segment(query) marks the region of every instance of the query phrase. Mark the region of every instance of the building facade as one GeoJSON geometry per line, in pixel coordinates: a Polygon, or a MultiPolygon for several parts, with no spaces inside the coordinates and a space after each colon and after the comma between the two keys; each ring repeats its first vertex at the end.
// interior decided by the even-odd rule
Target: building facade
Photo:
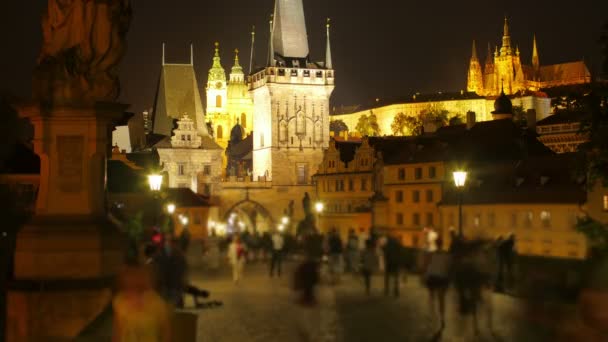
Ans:
{"type": "Polygon", "coordinates": [[[194,121],[185,114],[178,122],[178,128],[174,130],[172,138],[167,137],[156,145],[163,171],[168,173],[168,187],[173,188],[190,188],[193,192],[207,196],[215,196],[219,195],[222,170],[222,148],[208,135],[200,135],[196,129],[194,121]]]}
{"type": "Polygon", "coordinates": [[[503,30],[502,43],[500,47],[496,46],[493,51],[489,45],[483,70],[477,54],[475,42],[473,44],[473,49],[468,72],[467,90],[483,96],[498,96],[502,90],[508,95],[519,93],[534,92],[544,89],[568,85],[585,84],[591,82],[591,75],[584,61],[580,61],[551,65],[541,65],[535,35],[533,39],[531,64],[522,64],[519,47],[512,45],[510,30],[507,18],[505,18],[503,30]]]}

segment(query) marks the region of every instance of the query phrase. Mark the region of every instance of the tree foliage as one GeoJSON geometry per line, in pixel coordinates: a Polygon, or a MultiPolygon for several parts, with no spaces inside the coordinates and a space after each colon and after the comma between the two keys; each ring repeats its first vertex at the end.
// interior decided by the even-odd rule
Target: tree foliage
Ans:
{"type": "Polygon", "coordinates": [[[356,131],[362,136],[380,136],[380,131],[376,116],[371,110],[369,115],[363,114],[359,119],[355,128],[356,131]]]}
{"type": "Polygon", "coordinates": [[[398,113],[394,118],[392,123],[391,126],[391,130],[393,134],[393,135],[400,136],[405,136],[407,132],[407,125],[406,127],[407,116],[403,113],[398,113]]]}
{"type": "Polygon", "coordinates": [[[334,132],[334,136],[338,136],[343,132],[348,132],[349,130],[348,126],[346,124],[343,120],[334,120],[330,121],[330,132],[334,132]]]}

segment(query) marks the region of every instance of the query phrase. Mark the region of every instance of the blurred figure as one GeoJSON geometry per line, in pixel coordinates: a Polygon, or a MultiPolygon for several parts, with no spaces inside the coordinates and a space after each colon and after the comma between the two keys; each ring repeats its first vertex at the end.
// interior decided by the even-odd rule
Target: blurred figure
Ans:
{"type": "Polygon", "coordinates": [[[402,255],[402,247],[395,237],[387,237],[387,239],[383,249],[385,262],[384,285],[384,292],[385,296],[388,296],[390,291],[390,284],[392,281],[393,287],[393,296],[398,297],[400,293],[399,273],[401,265],[402,255]]]}
{"type": "Polygon", "coordinates": [[[154,261],[156,268],[160,293],[166,301],[178,307],[183,307],[183,295],[186,284],[186,280],[187,264],[184,256],[176,242],[166,239],[162,250],[157,255],[154,261]]]}
{"type": "Polygon", "coordinates": [[[340,278],[342,260],[343,252],[343,245],[339,235],[336,229],[334,227],[328,237],[329,263],[329,273],[331,278],[331,282],[335,284],[335,283],[339,282],[340,278]]]}
{"type": "Polygon", "coordinates": [[[206,240],[206,246],[205,246],[207,257],[207,267],[213,271],[217,271],[219,269],[220,265],[221,254],[220,249],[220,240],[217,236],[216,230],[212,228],[210,236],[206,240]]]}
{"type": "Polygon", "coordinates": [[[147,269],[138,265],[125,266],[119,277],[119,289],[113,301],[114,316],[112,342],[170,342],[170,311],[167,305],[153,289],[150,273],[147,269]]]}
{"type": "Polygon", "coordinates": [[[366,247],[362,254],[362,259],[361,270],[363,277],[367,296],[370,295],[371,287],[371,277],[373,273],[378,266],[378,255],[373,242],[370,238],[366,243],[366,247]]]}
{"type": "Polygon", "coordinates": [[[513,273],[513,267],[515,256],[515,235],[512,233],[510,233],[507,239],[503,241],[499,247],[500,258],[499,259],[499,271],[500,287],[503,291],[507,286],[511,286],[514,278],[513,273]]]}
{"type": "Polygon", "coordinates": [[[234,235],[230,244],[228,248],[228,258],[230,263],[232,267],[233,280],[236,285],[242,277],[243,270],[247,253],[244,244],[242,244],[238,235],[234,235]]]}
{"type": "Polygon", "coordinates": [[[358,239],[355,233],[354,229],[350,229],[349,232],[346,244],[346,271],[356,273],[358,270],[359,256],[358,239]]]}
{"type": "Polygon", "coordinates": [[[446,295],[449,285],[449,274],[451,262],[450,255],[442,250],[442,246],[443,244],[441,239],[437,239],[436,242],[438,248],[437,251],[431,254],[429,262],[424,277],[425,284],[428,290],[429,298],[429,310],[432,317],[436,316],[435,308],[437,308],[440,321],[441,329],[445,328],[445,301],[446,295]]]}
{"type": "Polygon", "coordinates": [[[272,237],[272,250],[270,270],[270,277],[273,277],[276,269],[278,277],[282,276],[281,275],[281,267],[284,249],[285,241],[283,235],[279,231],[275,231],[272,237]]]}
{"type": "Polygon", "coordinates": [[[179,237],[179,247],[181,251],[182,251],[185,255],[187,251],[190,244],[191,236],[188,227],[184,227],[179,237]]]}
{"type": "Polygon", "coordinates": [[[378,270],[381,272],[385,272],[386,268],[386,264],[384,252],[384,246],[386,245],[387,241],[387,237],[384,235],[380,236],[377,236],[377,237],[374,244],[376,249],[378,261],[378,270]]]}
{"type": "Polygon", "coordinates": [[[316,234],[309,234],[304,237],[305,259],[297,268],[294,275],[294,288],[299,294],[298,299],[298,303],[304,306],[316,306],[315,288],[320,279],[319,268],[319,263],[320,257],[318,251],[320,247],[318,246],[320,241],[316,234]]]}

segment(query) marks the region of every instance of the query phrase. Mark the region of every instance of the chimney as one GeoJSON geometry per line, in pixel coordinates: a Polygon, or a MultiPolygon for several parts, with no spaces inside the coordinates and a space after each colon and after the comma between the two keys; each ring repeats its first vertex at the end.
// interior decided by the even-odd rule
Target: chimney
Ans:
{"type": "Polygon", "coordinates": [[[531,130],[536,131],[536,113],[535,109],[528,109],[526,112],[527,127],[531,130]]]}
{"type": "Polygon", "coordinates": [[[476,116],[475,112],[471,111],[468,111],[466,115],[466,125],[467,129],[470,129],[475,125],[476,121],[476,116]]]}

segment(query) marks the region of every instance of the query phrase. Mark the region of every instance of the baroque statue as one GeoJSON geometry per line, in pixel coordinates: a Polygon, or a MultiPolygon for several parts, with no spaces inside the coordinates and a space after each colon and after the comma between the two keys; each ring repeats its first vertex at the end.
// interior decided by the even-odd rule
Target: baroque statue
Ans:
{"type": "Polygon", "coordinates": [[[33,79],[34,99],[48,104],[71,105],[89,105],[99,102],[112,102],[117,100],[120,90],[117,67],[126,50],[126,34],[129,28],[132,16],[130,0],[48,0],[47,10],[42,19],[43,43],[33,79]]]}

